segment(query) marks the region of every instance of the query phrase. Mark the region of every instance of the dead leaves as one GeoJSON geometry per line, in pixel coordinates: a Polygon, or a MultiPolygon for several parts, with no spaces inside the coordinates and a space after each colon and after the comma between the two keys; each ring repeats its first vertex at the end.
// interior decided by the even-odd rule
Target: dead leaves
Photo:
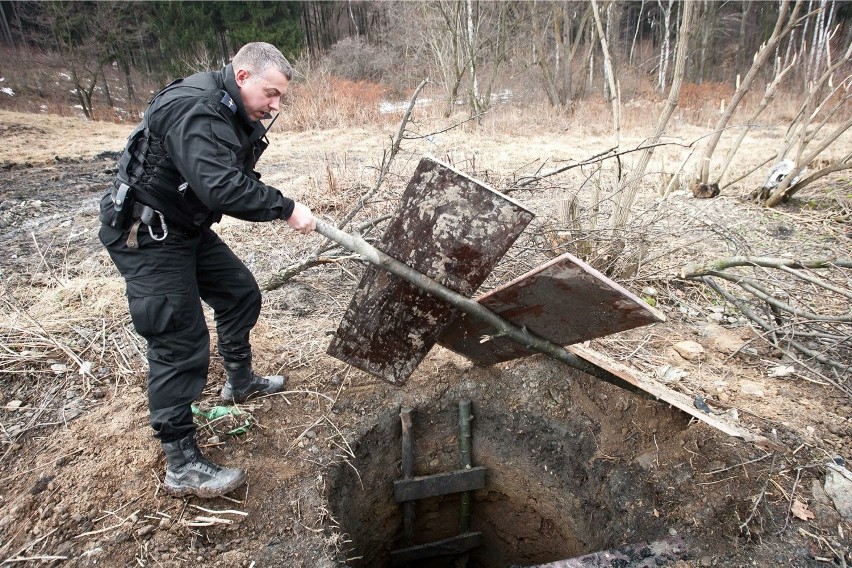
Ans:
{"type": "Polygon", "coordinates": [[[809,510],[808,505],[796,499],[793,502],[790,508],[790,511],[794,517],[804,521],[816,518],[813,512],[809,510]]]}

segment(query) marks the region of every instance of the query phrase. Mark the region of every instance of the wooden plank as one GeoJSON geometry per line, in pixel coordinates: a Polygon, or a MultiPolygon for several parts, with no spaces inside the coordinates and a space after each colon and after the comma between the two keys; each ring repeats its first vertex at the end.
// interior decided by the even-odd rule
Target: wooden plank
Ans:
{"type": "Polygon", "coordinates": [[[460,555],[481,545],[482,536],[480,532],[471,532],[434,542],[391,551],[391,567],[404,566],[413,562],[444,555],[460,555]]]}
{"type": "MultiPolygon", "coordinates": [[[[405,479],[413,478],[414,463],[413,444],[411,429],[412,429],[412,419],[411,414],[413,410],[411,407],[402,407],[400,412],[402,439],[402,472],[405,479]]],[[[406,546],[414,545],[414,528],[415,506],[414,502],[411,501],[403,503],[403,539],[406,546]]]]}
{"type": "MultiPolygon", "coordinates": [[[[665,320],[664,316],[639,298],[592,267],[569,254],[564,254],[481,297],[476,301],[506,320],[558,345],[568,345],[665,320]]],[[[438,337],[438,343],[485,366],[534,354],[534,352],[506,338],[495,337],[483,342],[482,337],[494,332],[489,325],[465,313],[459,313],[438,337]]]]}
{"type": "Polygon", "coordinates": [[[768,450],[775,450],[786,453],[789,449],[783,444],[753,433],[730,420],[725,414],[712,414],[701,411],[695,407],[692,399],[686,395],[671,389],[635,369],[631,369],[617,362],[610,360],[602,354],[589,348],[575,345],[567,348],[567,350],[584,359],[609,371],[658,399],[671,405],[722,432],[768,450]]]}
{"type": "MultiPolygon", "coordinates": [[[[432,158],[422,158],[404,193],[400,205],[378,247],[390,256],[462,295],[470,297],[533,218],[533,214],[515,201],[497,192],[480,182],[432,158]]],[[[366,268],[358,288],[328,349],[328,354],[397,385],[403,384],[435,343],[439,332],[455,313],[455,309],[407,282],[372,265],[366,268]]]]}
{"type": "Polygon", "coordinates": [[[480,489],[485,486],[485,479],[486,467],[479,466],[472,468],[394,481],[394,491],[395,501],[398,503],[480,489]]]}

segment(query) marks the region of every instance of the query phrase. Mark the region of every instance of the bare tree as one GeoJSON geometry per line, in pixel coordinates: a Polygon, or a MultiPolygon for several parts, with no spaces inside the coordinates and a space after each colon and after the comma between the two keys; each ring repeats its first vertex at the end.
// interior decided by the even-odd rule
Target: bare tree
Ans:
{"type": "Polygon", "coordinates": [[[774,99],[778,89],[778,87],[785,76],[795,65],[797,60],[794,56],[792,60],[782,68],[776,64],[776,72],[772,82],[768,84],[765,90],[761,101],[758,106],[741,128],[737,138],[731,146],[724,160],[717,177],[717,183],[721,189],[722,180],[735,155],[738,152],[743,140],[754,124],[756,124],[756,120],[774,99]]]}
{"type": "Polygon", "coordinates": [[[717,121],[713,132],[709,138],[693,179],[689,183],[693,187],[699,184],[707,184],[709,180],[711,160],[718,144],[735,111],[768,60],[774,55],[776,46],[787,36],[798,23],[798,14],[803,0],[797,0],[791,12],[790,0],[783,0],[772,34],[756,53],[751,67],[717,121]]]}
{"type": "Polygon", "coordinates": [[[788,130],[781,148],[778,153],[779,158],[784,158],[793,153],[794,168],[779,184],[770,195],[763,189],[756,194],[771,208],[813,182],[826,174],[852,167],[849,154],[835,164],[830,164],[800,182],[795,182],[812,161],[843,134],[852,127],[852,118],[849,118],[852,105],[852,74],[847,75],[835,85],[833,81],[834,74],[852,61],[852,44],[850,44],[844,54],[828,67],[821,77],[811,84],[808,94],[794,120],[788,130]],[[824,134],[831,126],[835,117],[842,117],[839,123],[834,123],[833,129],[824,134]]]}
{"type": "Polygon", "coordinates": [[[449,115],[463,87],[467,92],[468,107],[472,115],[477,115],[488,108],[494,83],[499,75],[499,69],[505,60],[508,48],[508,37],[512,23],[507,15],[512,3],[506,2],[493,2],[483,3],[470,0],[438,0],[420,4],[421,33],[433,59],[433,68],[440,78],[437,82],[443,86],[446,97],[445,117],[449,115]]]}
{"type": "Polygon", "coordinates": [[[679,32],[672,83],[666,103],[655,125],[653,133],[646,143],[647,148],[641,152],[637,165],[624,189],[621,194],[613,222],[613,228],[620,231],[626,224],[642,178],[652,155],[654,147],[659,141],[678,103],[686,67],[686,61],[689,50],[689,38],[693,25],[693,13],[694,3],[688,2],[683,5],[682,21],[679,32]]]}
{"type": "Polygon", "coordinates": [[[422,31],[425,43],[428,47],[434,59],[434,70],[439,76],[438,83],[443,87],[446,98],[444,116],[449,116],[452,110],[468,68],[467,57],[462,38],[464,33],[464,11],[461,2],[439,2],[421,4],[421,15],[423,20],[422,31]]]}
{"type": "Polygon", "coordinates": [[[145,27],[134,27],[132,18],[135,7],[127,3],[111,1],[86,3],[54,2],[32,3],[19,6],[20,16],[29,31],[29,40],[51,53],[46,59],[49,65],[66,71],[71,79],[74,95],[85,116],[90,119],[93,115],[94,97],[97,86],[102,85],[107,105],[113,105],[112,96],[106,83],[105,66],[122,57],[139,39],[145,27]]]}
{"type": "Polygon", "coordinates": [[[665,91],[667,79],[667,72],[670,55],[670,46],[671,14],[674,0],[668,0],[665,5],[662,0],[657,0],[662,14],[662,26],[660,31],[661,39],[660,37],[661,44],[658,69],[658,74],[657,87],[661,92],[665,91]]]}
{"type": "Polygon", "coordinates": [[[572,69],[577,51],[591,32],[591,6],[587,4],[578,4],[562,2],[554,2],[541,5],[543,9],[533,9],[530,15],[532,26],[531,42],[532,54],[532,62],[540,72],[544,90],[552,106],[564,106],[571,101],[573,88],[572,69]]]}
{"type": "Polygon", "coordinates": [[[612,106],[613,128],[615,139],[615,144],[618,145],[620,141],[621,125],[621,116],[620,118],[621,107],[620,90],[615,77],[615,72],[607,41],[605,32],[602,24],[598,7],[596,0],[592,0],[591,4],[597,28],[604,60],[604,74],[609,90],[610,101],[612,106]]]}

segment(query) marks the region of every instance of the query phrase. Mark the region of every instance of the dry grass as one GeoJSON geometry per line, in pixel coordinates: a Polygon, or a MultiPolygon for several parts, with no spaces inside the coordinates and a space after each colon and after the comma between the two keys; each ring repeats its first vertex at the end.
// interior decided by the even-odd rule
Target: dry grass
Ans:
{"type": "Polygon", "coordinates": [[[367,123],[372,124],[391,123],[395,121],[395,116],[382,114],[380,110],[380,103],[384,100],[386,89],[381,85],[365,81],[353,81],[332,76],[324,72],[316,72],[301,81],[294,82],[286,100],[286,129],[299,131],[332,128],[367,123]]]}
{"type": "Polygon", "coordinates": [[[142,375],[145,363],[143,342],[132,331],[127,313],[123,282],[115,278],[95,275],[53,280],[42,285],[12,290],[3,285],[3,309],[0,315],[0,370],[3,374],[60,379],[71,385],[82,387],[84,393],[88,393],[94,383],[105,383],[117,386],[133,382],[142,375]]]}

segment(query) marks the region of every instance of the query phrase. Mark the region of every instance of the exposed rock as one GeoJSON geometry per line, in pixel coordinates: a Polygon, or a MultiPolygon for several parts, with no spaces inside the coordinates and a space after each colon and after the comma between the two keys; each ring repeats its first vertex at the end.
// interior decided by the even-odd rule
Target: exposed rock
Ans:
{"type": "Polygon", "coordinates": [[[700,334],[709,340],[709,347],[721,353],[728,355],[735,353],[744,347],[746,343],[740,336],[738,332],[727,329],[719,325],[712,323],[708,323],[700,328],[700,334]]]}
{"type": "Polygon", "coordinates": [[[698,342],[688,340],[679,342],[673,345],[673,347],[680,356],[689,361],[695,361],[704,353],[704,349],[698,342]]]}
{"type": "Polygon", "coordinates": [[[762,398],[766,393],[764,386],[759,383],[753,381],[743,380],[740,384],[740,391],[744,394],[762,398]]]}
{"type": "Polygon", "coordinates": [[[832,462],[826,464],[827,470],[824,485],[824,489],[826,494],[832,501],[836,509],[845,520],[852,521],[852,472],[845,468],[832,462]]]}

